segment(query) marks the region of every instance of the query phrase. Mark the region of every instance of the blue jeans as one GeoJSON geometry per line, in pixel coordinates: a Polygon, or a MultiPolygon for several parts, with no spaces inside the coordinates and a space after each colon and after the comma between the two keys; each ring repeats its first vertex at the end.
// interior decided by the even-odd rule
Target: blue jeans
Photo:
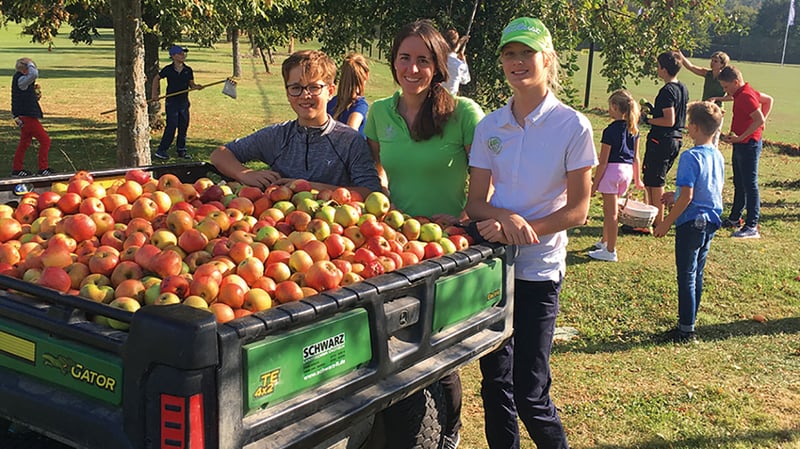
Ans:
{"type": "Polygon", "coordinates": [[[549,361],[555,327],[561,283],[549,281],[535,282],[515,280],[514,320],[514,335],[504,346],[482,358],[479,363],[482,375],[481,393],[484,405],[486,438],[490,449],[519,449],[520,440],[517,416],[521,419],[539,449],[569,449],[559,415],[549,396],[551,381],[549,361]]]}
{"type": "Polygon", "coordinates": [[[729,218],[733,221],[737,221],[742,217],[743,209],[748,209],[745,223],[747,227],[755,228],[758,224],[760,212],[760,197],[758,183],[758,165],[763,141],[750,139],[749,142],[733,144],[732,160],[734,193],[734,198],[729,218]]]}
{"type": "Polygon", "coordinates": [[[678,327],[681,332],[694,332],[696,317],[700,305],[702,293],[704,269],[711,242],[719,226],[714,223],[705,223],[700,230],[695,224],[694,219],[677,227],[675,235],[675,254],[678,288],[678,327]]]}
{"type": "Polygon", "coordinates": [[[166,154],[174,139],[177,130],[177,148],[183,151],[186,147],[186,138],[189,125],[189,104],[174,106],[166,103],[165,107],[166,111],[166,123],[163,135],[158,148],[158,152],[166,154]]]}

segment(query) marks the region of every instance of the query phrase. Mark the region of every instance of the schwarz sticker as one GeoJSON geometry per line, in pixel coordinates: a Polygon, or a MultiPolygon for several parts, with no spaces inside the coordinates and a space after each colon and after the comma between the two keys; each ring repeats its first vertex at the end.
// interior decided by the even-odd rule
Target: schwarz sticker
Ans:
{"type": "Polygon", "coordinates": [[[306,361],[311,358],[319,357],[331,351],[343,348],[345,343],[345,333],[341,333],[303,348],[303,360],[306,361]]]}

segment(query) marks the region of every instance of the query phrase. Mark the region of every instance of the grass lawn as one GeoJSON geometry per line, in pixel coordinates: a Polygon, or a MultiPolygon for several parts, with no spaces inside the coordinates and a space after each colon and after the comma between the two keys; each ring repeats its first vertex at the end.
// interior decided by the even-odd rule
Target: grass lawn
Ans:
{"type": "MultiPolygon", "coordinates": [[[[700,343],[687,346],[659,343],[658,336],[675,324],[677,308],[672,232],[664,238],[623,235],[618,241],[619,264],[590,261],[586,253],[602,232],[601,198],[593,199],[588,225],[570,231],[568,264],[558,325],[577,328],[578,338],[555,346],[552,359],[553,394],[574,449],[800,448],[800,282],[795,279],[800,273],[800,131],[797,127],[800,105],[791,99],[800,96],[800,67],[735,62],[753,85],[777,99],[765,136],[768,141],[792,143],[788,146],[766,145],[761,157],[762,240],[733,241],[723,229],[713,241],[706,271],[706,286],[698,320],[700,343]],[[767,317],[763,323],[753,319],[755,314],[767,317]]],[[[99,114],[115,107],[113,40],[107,32],[91,46],[76,46],[60,37],[52,51],[29,43],[16,26],[0,30],[0,76],[6,86],[0,90],[0,111],[7,119],[0,128],[0,155],[11,160],[19,136],[10,119],[9,84],[16,58],[27,55],[36,61],[42,73],[44,124],[53,139],[50,164],[59,171],[106,168],[115,166],[115,116],[99,114]]],[[[192,119],[188,145],[195,159],[206,159],[214,147],[271,123],[292,118],[277,64],[266,74],[260,59],[245,55],[236,101],[222,94],[219,86],[192,93],[192,119]]],[[[485,449],[477,363],[463,368],[464,400],[462,448],[485,449]]],[[[215,50],[191,47],[187,60],[200,84],[225,79],[231,72],[230,47],[221,43],[215,50]]],[[[589,115],[597,137],[610,120],[604,114],[608,94],[598,74],[594,76],[589,115]]],[[[374,61],[366,94],[369,103],[395,91],[387,65],[374,61]]],[[[631,88],[637,97],[654,98],[659,86],[649,81],[631,88]]],[[[701,92],[700,78],[688,73],[681,76],[696,99],[701,92]]],[[[728,163],[725,201],[732,200],[731,169],[728,163]]],[[[35,168],[35,151],[32,147],[26,159],[26,169],[35,168]]],[[[729,161],[731,148],[723,144],[721,151],[729,161]]],[[[526,434],[521,447],[535,447],[526,434]]],[[[0,169],[2,176],[10,172],[10,161],[0,169]]],[[[160,134],[152,134],[151,146],[156,147],[160,134]]]]}

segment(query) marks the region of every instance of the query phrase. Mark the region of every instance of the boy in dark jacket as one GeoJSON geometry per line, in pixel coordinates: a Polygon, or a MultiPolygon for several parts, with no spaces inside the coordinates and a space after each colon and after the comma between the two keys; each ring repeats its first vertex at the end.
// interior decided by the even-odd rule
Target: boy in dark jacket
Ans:
{"type": "Polygon", "coordinates": [[[13,159],[11,175],[15,177],[24,177],[32,174],[23,168],[24,164],[25,154],[34,138],[39,142],[38,163],[38,175],[48,175],[53,173],[48,164],[48,156],[51,140],[39,121],[43,116],[39,101],[40,94],[36,81],[39,75],[36,65],[30,58],[20,58],[16,63],[16,71],[13,77],[11,89],[11,108],[15,123],[19,126],[21,131],[20,140],[13,159]]]}

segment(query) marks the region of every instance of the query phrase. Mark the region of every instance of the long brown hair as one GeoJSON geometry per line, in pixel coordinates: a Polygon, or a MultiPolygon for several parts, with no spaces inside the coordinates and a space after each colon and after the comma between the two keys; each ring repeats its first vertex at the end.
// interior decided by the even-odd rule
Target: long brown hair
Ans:
{"type": "Polygon", "coordinates": [[[332,115],[336,120],[350,107],[355,103],[359,96],[363,96],[369,71],[367,60],[362,54],[352,52],[344,60],[341,67],[340,81],[337,87],[337,103],[332,115]]]}
{"type": "Polygon", "coordinates": [[[435,70],[428,95],[410,128],[411,137],[416,141],[422,141],[427,140],[434,136],[443,134],[443,128],[455,110],[455,98],[440,84],[448,80],[447,61],[447,56],[450,50],[448,44],[430,20],[420,20],[408,24],[402,27],[395,36],[391,52],[391,70],[394,81],[399,84],[394,63],[398,55],[401,43],[408,37],[416,36],[422,39],[431,53],[435,70]]]}

